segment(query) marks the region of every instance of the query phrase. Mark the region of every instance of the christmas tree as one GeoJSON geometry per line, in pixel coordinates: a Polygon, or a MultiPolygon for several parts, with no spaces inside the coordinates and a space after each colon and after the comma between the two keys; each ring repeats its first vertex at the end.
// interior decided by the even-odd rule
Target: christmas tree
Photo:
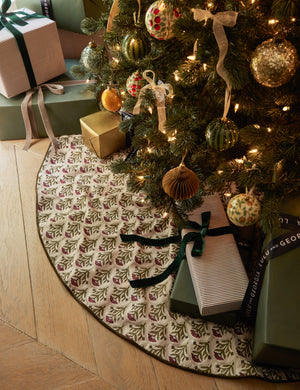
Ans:
{"type": "Polygon", "coordinates": [[[246,194],[249,202],[257,206],[252,215],[240,218],[241,203],[236,204],[231,216],[240,227],[255,222],[257,217],[264,232],[268,232],[278,223],[279,205],[285,198],[299,195],[300,183],[299,74],[298,70],[299,28],[298,18],[299,4],[298,0],[192,0],[188,1],[172,0],[157,1],[115,0],[106,2],[108,12],[99,20],[88,18],[82,21],[82,31],[87,34],[105,30],[103,46],[90,45],[82,52],[81,65],[72,71],[80,78],[83,73],[97,80],[95,92],[101,109],[116,111],[120,108],[134,115],[120,123],[120,131],[132,134],[132,149],[126,159],[118,159],[112,166],[113,171],[128,174],[128,190],[135,192],[143,191],[153,207],[161,207],[172,215],[177,224],[185,221],[187,213],[202,204],[204,195],[219,192],[226,202],[238,194],[246,194]],[[122,100],[121,104],[113,105],[119,93],[122,100]]]}

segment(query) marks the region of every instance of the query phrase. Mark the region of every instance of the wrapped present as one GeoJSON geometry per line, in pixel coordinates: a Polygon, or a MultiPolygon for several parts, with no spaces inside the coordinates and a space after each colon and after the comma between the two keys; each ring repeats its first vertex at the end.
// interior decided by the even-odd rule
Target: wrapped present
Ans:
{"type": "MultiPolygon", "coordinates": [[[[81,130],[80,123],[80,118],[90,114],[97,110],[97,105],[94,93],[86,89],[85,85],[80,84],[71,86],[64,86],[64,93],[59,95],[51,93],[49,90],[44,90],[44,101],[48,116],[55,135],[80,134],[81,130]]],[[[0,140],[24,139],[26,135],[26,130],[22,113],[21,107],[26,95],[25,93],[10,99],[0,96],[0,140]]],[[[47,136],[44,127],[38,104],[38,98],[37,94],[32,97],[33,114],[35,119],[38,134],[35,134],[36,137],[43,137],[47,136]]],[[[70,74],[67,71],[65,74],[51,81],[58,83],[69,81],[75,81],[75,85],[77,80],[71,80],[70,74]]],[[[78,64],[78,61],[72,60],[65,60],[68,69],[75,64],[78,64]]]]}
{"type": "MultiPolygon", "coordinates": [[[[66,69],[60,42],[55,22],[52,21],[27,9],[21,9],[11,13],[4,9],[0,24],[0,53],[1,57],[0,66],[0,93],[9,98],[17,95],[64,73],[66,69]]],[[[10,4],[9,0],[6,4],[10,4]]]]}
{"type": "MultiPolygon", "coordinates": [[[[248,285],[248,278],[234,238],[233,234],[224,234],[216,236],[208,235],[205,236],[205,247],[202,255],[198,257],[192,257],[193,242],[189,242],[186,247],[186,256],[199,308],[200,314],[204,316],[232,311],[236,311],[240,309],[243,301],[244,295],[248,285]]],[[[188,218],[201,224],[201,214],[210,211],[211,215],[209,226],[209,230],[229,226],[229,224],[221,201],[218,195],[211,195],[206,197],[202,206],[194,211],[188,218]]],[[[182,233],[183,237],[192,230],[183,228],[182,233]]]]}
{"type": "Polygon", "coordinates": [[[263,279],[262,287],[259,298],[255,326],[253,352],[253,361],[258,364],[270,365],[300,368],[300,315],[299,311],[300,305],[299,283],[300,267],[300,198],[285,200],[281,208],[282,215],[281,224],[281,228],[276,229],[265,239],[265,244],[272,242],[278,252],[286,252],[270,259],[267,264],[263,279]],[[292,219],[294,226],[290,225],[292,219]]]}
{"type": "Polygon", "coordinates": [[[186,259],[183,259],[179,267],[171,294],[170,299],[170,311],[177,312],[183,314],[188,315],[195,318],[204,318],[205,320],[217,323],[228,326],[233,326],[238,319],[239,311],[234,311],[217,314],[203,317],[201,316],[194,289],[188,265],[186,259]]]}
{"type": "Polygon", "coordinates": [[[118,114],[106,111],[100,111],[80,119],[83,140],[84,144],[100,158],[103,158],[126,147],[126,134],[119,131],[118,125],[121,120],[120,115],[118,114]]]}
{"type": "Polygon", "coordinates": [[[26,7],[38,13],[46,16],[53,20],[57,23],[57,27],[63,29],[72,31],[77,33],[81,33],[80,24],[85,17],[92,17],[96,19],[100,17],[105,8],[101,0],[29,0],[16,0],[17,7],[26,7]]]}
{"type": "Polygon", "coordinates": [[[80,59],[83,49],[88,45],[90,41],[94,40],[93,41],[100,45],[103,44],[103,34],[101,33],[93,34],[88,36],[83,34],[81,34],[66,30],[58,29],[59,36],[63,52],[64,58],[71,59],[80,59]]]}

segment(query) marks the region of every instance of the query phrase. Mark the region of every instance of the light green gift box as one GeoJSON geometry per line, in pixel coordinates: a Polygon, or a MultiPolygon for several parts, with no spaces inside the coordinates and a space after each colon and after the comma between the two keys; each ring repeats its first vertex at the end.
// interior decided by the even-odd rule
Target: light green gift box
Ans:
{"type": "MultiPolygon", "coordinates": [[[[81,133],[80,118],[98,111],[98,109],[94,93],[88,90],[85,85],[64,86],[65,93],[61,95],[57,95],[53,94],[47,90],[43,90],[45,104],[48,116],[55,136],[81,133]]],[[[21,110],[21,104],[24,98],[25,94],[20,94],[18,96],[8,99],[0,95],[0,140],[25,139],[26,135],[25,127],[21,110]]],[[[37,104],[37,93],[33,98],[33,107],[34,115],[40,137],[47,137],[37,104]]],[[[69,72],[51,81],[55,82],[72,79],[69,72]]],[[[66,65],[68,69],[73,65],[79,62],[75,60],[66,60],[66,65]]]]}
{"type": "MultiPolygon", "coordinates": [[[[101,0],[53,0],[51,1],[53,12],[55,22],[56,20],[57,27],[62,29],[69,30],[74,32],[81,33],[80,24],[82,20],[86,17],[92,17],[96,19],[100,17],[105,8],[101,0]]],[[[17,8],[25,7],[39,14],[43,14],[40,0],[16,0],[16,4],[17,8]]]]}

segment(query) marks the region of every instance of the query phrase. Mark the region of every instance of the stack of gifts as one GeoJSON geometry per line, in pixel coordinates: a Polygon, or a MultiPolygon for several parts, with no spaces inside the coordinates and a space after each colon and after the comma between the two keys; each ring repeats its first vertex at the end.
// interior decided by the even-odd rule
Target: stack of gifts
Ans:
{"type": "MultiPolygon", "coordinates": [[[[186,261],[181,262],[175,281],[170,300],[170,310],[198,317],[202,317],[210,321],[218,322],[227,325],[233,325],[237,320],[248,284],[248,278],[233,235],[229,233],[214,236],[208,235],[205,236],[205,246],[202,255],[198,257],[192,257],[193,242],[189,242],[186,247],[186,261]]],[[[211,195],[206,197],[202,206],[194,211],[189,217],[190,220],[201,224],[201,215],[206,212],[210,212],[211,216],[209,224],[209,230],[217,228],[229,227],[229,224],[224,209],[223,205],[218,195],[211,195]]],[[[182,234],[183,237],[192,230],[183,229],[182,234]]]]}
{"type": "MultiPolygon", "coordinates": [[[[46,135],[45,130],[56,147],[52,126],[56,135],[80,133],[80,118],[95,112],[98,108],[94,94],[86,89],[87,80],[71,80],[70,75],[65,70],[74,64],[74,61],[65,60],[61,46],[56,23],[50,19],[25,8],[13,11],[9,10],[11,0],[2,0],[0,30],[0,53],[1,57],[0,68],[0,121],[0,140],[17,139],[27,138],[25,149],[29,147],[31,138],[46,135]]],[[[69,20],[74,16],[69,14],[64,17],[69,20]]]]}
{"type": "Polygon", "coordinates": [[[82,34],[81,27],[80,29],[81,21],[86,17],[92,17],[96,19],[100,17],[104,10],[104,6],[102,0],[20,0],[16,0],[15,3],[18,8],[26,7],[37,13],[48,17],[56,22],[64,57],[69,59],[74,58],[79,59],[83,49],[88,45],[89,41],[93,40],[97,43],[102,43],[103,41],[102,33],[96,34],[89,36],[82,34]]]}

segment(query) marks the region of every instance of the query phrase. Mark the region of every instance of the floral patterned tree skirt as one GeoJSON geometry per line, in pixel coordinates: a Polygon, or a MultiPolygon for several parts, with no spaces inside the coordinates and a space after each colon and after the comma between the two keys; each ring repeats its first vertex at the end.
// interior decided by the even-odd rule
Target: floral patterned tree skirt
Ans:
{"type": "Polygon", "coordinates": [[[218,376],[239,377],[251,376],[276,381],[300,380],[300,370],[287,370],[256,366],[251,363],[252,341],[252,330],[239,322],[232,328],[170,312],[169,307],[169,298],[174,280],[173,276],[168,277],[165,281],[145,289],[135,289],[130,286],[129,279],[148,277],[161,273],[175,257],[179,247],[176,243],[164,248],[143,247],[136,243],[123,243],[120,238],[120,233],[133,233],[142,234],[146,237],[161,238],[178,233],[169,218],[163,218],[163,211],[151,208],[145,200],[143,194],[134,194],[126,191],[126,176],[113,174],[109,168],[112,160],[120,156],[120,154],[101,160],[83,145],[81,135],[60,137],[58,153],[50,146],[37,178],[37,214],[41,239],[50,260],[60,278],[73,296],[91,312],[101,322],[117,334],[135,344],[154,357],[171,364],[200,373],[218,376]]]}

